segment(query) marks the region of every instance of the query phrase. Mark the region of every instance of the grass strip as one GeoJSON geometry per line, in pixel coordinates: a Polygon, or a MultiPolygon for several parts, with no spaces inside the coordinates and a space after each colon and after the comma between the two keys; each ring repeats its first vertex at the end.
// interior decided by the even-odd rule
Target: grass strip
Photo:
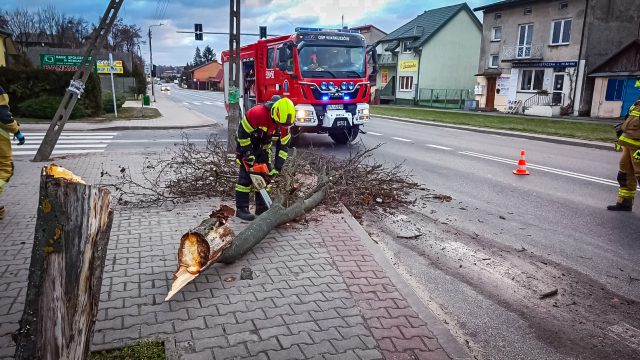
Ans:
{"type": "Polygon", "coordinates": [[[425,109],[406,108],[397,106],[371,106],[371,114],[430,121],[449,124],[464,125],[486,128],[517,131],[521,132],[582,139],[586,140],[610,142],[615,140],[615,132],[612,125],[577,121],[555,120],[542,118],[471,113],[425,109]]]}
{"type": "Polygon", "coordinates": [[[162,341],[154,340],[142,340],[133,345],[120,348],[104,350],[90,353],[89,360],[166,360],[164,345],[162,341]]]}

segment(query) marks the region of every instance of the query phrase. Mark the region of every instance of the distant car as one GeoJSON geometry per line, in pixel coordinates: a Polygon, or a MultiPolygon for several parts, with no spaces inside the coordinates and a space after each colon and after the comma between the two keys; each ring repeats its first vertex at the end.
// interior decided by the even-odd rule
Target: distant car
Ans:
{"type": "Polygon", "coordinates": [[[160,90],[163,91],[170,91],[170,89],[168,85],[162,85],[160,90]]]}
{"type": "Polygon", "coordinates": [[[178,84],[179,83],[178,80],[174,80],[174,84],[178,84]]]}

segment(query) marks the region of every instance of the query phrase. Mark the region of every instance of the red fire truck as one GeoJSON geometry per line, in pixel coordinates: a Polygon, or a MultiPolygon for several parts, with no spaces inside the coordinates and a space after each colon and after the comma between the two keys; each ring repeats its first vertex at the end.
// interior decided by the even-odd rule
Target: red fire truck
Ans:
{"type": "MultiPolygon", "coordinates": [[[[239,82],[241,105],[244,111],[259,103],[263,103],[278,95],[290,98],[296,106],[296,117],[292,132],[294,136],[302,132],[309,133],[327,133],[337,144],[345,144],[352,141],[357,137],[360,128],[369,120],[370,78],[375,79],[376,65],[375,53],[367,54],[364,37],[356,30],[331,30],[316,28],[296,28],[294,34],[265,39],[241,48],[241,78],[239,82]]],[[[229,51],[224,51],[221,56],[225,74],[225,83],[228,78],[229,64],[229,51]]],[[[225,101],[228,110],[228,86],[225,86],[225,101]]]]}

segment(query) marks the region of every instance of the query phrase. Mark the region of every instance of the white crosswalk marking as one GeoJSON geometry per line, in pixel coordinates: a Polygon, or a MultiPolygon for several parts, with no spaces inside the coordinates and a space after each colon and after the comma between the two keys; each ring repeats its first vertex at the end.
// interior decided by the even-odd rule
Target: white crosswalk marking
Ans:
{"type": "Polygon", "coordinates": [[[403,138],[397,137],[392,137],[392,139],[393,139],[405,142],[410,142],[411,140],[403,138]]]}
{"type": "MultiPolygon", "coordinates": [[[[63,131],[53,151],[53,155],[68,154],[77,154],[103,152],[109,146],[113,138],[118,134],[115,132],[94,132],[88,131],[84,132],[76,131],[63,131]]],[[[15,142],[12,143],[13,155],[18,156],[24,156],[35,155],[45,135],[45,132],[24,132],[26,143],[20,146],[15,142]]]]}

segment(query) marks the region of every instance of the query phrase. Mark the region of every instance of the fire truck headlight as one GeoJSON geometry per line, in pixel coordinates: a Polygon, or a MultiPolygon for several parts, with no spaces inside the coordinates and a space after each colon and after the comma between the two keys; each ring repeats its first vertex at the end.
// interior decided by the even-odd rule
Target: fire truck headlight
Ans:
{"type": "Polygon", "coordinates": [[[340,86],[342,90],[347,90],[347,88],[348,86],[346,82],[342,82],[340,86]]]}
{"type": "Polygon", "coordinates": [[[321,85],[321,90],[327,90],[327,84],[326,82],[322,82],[321,85]]]}
{"type": "Polygon", "coordinates": [[[349,85],[349,89],[352,90],[356,87],[355,86],[354,82],[350,82],[349,85]]]}
{"type": "Polygon", "coordinates": [[[333,91],[335,88],[335,86],[333,82],[329,82],[328,87],[329,90],[333,91]]]}
{"type": "Polygon", "coordinates": [[[313,122],[313,112],[314,111],[301,109],[296,111],[296,122],[298,123],[302,123],[313,122]]]}
{"type": "Polygon", "coordinates": [[[358,116],[361,121],[368,121],[370,117],[369,110],[370,109],[366,108],[364,109],[359,109],[358,112],[358,116]]]}

